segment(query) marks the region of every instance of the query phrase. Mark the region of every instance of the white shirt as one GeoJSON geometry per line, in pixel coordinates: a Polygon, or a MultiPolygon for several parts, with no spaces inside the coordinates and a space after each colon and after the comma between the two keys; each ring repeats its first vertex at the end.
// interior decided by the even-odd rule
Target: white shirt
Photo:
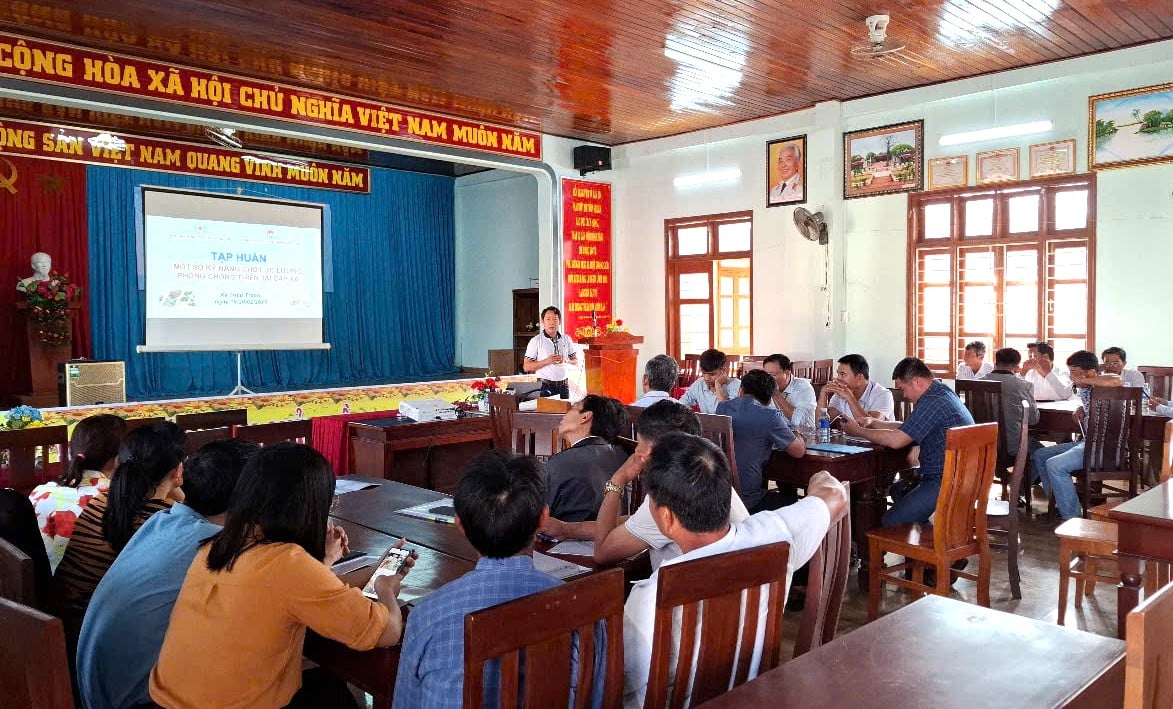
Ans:
{"type": "Polygon", "coordinates": [[[1071,381],[1067,369],[1055,364],[1050,373],[1044,376],[1038,370],[1032,369],[1027,371],[1023,379],[1032,384],[1036,401],[1063,401],[1075,397],[1071,387],[1071,381]]]}
{"type": "MultiPolygon", "coordinates": [[[[809,379],[801,378],[792,376],[787,388],[781,392],[786,401],[795,409],[789,420],[793,427],[814,427],[817,404],[817,396],[809,379]]],[[[771,397],[770,408],[778,408],[771,397]]]]}
{"type": "Polygon", "coordinates": [[[656,390],[652,390],[645,393],[642,397],[631,404],[632,406],[641,407],[647,407],[663,400],[672,398],[670,392],[656,390]]]}
{"type": "Polygon", "coordinates": [[[1157,405],[1154,409],[1155,413],[1159,414],[1164,416],[1173,417],[1173,402],[1162,405],[1157,405]]]}
{"type": "Polygon", "coordinates": [[[989,362],[983,361],[976,374],[973,371],[964,361],[958,363],[956,370],[956,380],[976,380],[985,379],[988,374],[994,370],[994,365],[989,362]]]}
{"type": "MultiPolygon", "coordinates": [[[[662,533],[652,516],[647,497],[634,514],[629,516],[624,524],[627,530],[649,546],[650,563],[653,571],[657,569],[664,563],[681,555],[681,551],[678,545],[662,533]]],[[[729,522],[733,524],[741,523],[750,516],[740,496],[734,491],[731,496],[729,522]]]]}
{"type": "MultiPolygon", "coordinates": [[[[731,525],[729,531],[721,540],[663,563],[668,565],[777,542],[790,542],[786,589],[789,589],[791,575],[814,555],[826,535],[830,522],[829,510],[820,498],[808,497],[795,504],[773,511],[763,511],[749,517],[741,523],[731,525]]],[[[635,584],[625,604],[624,621],[624,706],[630,709],[643,707],[650,670],[658,575],[658,569],[650,578],[635,584]]],[[[748,678],[756,678],[761,656],[769,597],[762,592],[755,643],[748,678]]],[[[680,612],[674,614],[673,644],[669,666],[675,669],[680,629],[680,612]]],[[[690,697],[684,701],[687,707],[690,697]]]]}
{"type": "MultiPolygon", "coordinates": [[[[577,347],[568,336],[559,333],[556,339],[551,339],[542,331],[532,338],[527,346],[525,357],[532,361],[540,361],[560,352],[567,360],[577,357],[577,347]]],[[[549,364],[536,370],[535,374],[541,379],[555,381],[567,379],[567,367],[563,364],[549,364]]]]}
{"type": "MultiPolygon", "coordinates": [[[[875,382],[869,380],[868,384],[863,393],[858,399],[860,404],[865,411],[872,411],[879,412],[883,420],[894,421],[894,399],[891,391],[875,382]]],[[[837,409],[846,417],[854,418],[851,407],[847,401],[838,394],[833,394],[828,402],[829,406],[837,409]]]]}
{"type": "Polygon", "coordinates": [[[1125,386],[1132,387],[1138,387],[1142,388],[1146,386],[1146,384],[1143,373],[1133,369],[1123,369],[1121,375],[1125,386]]]}
{"type": "Polygon", "coordinates": [[[770,190],[769,197],[769,202],[773,203],[778,202],[796,200],[802,200],[804,192],[800,173],[797,173],[790,178],[776,185],[770,190]]]}
{"type": "MultiPolygon", "coordinates": [[[[701,413],[711,414],[715,413],[719,401],[716,394],[711,390],[703,378],[699,378],[692,383],[678,401],[687,406],[698,406],[701,413]]],[[[728,399],[733,399],[740,395],[740,379],[731,377],[725,387],[725,391],[728,399]]]]}

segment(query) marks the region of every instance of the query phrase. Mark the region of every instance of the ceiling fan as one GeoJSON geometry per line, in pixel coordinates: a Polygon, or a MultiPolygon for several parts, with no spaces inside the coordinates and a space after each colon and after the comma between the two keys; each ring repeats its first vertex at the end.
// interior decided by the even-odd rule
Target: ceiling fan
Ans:
{"type": "Polygon", "coordinates": [[[867,17],[865,23],[868,34],[868,43],[857,45],[851,48],[852,58],[859,60],[883,60],[891,63],[918,68],[931,66],[922,55],[907,50],[905,42],[899,39],[888,37],[887,30],[890,20],[889,15],[881,14],[867,17]]]}
{"type": "Polygon", "coordinates": [[[796,207],[793,213],[794,222],[800,233],[808,240],[823,245],[827,245],[829,240],[828,228],[824,216],[821,212],[812,212],[802,207],[796,207]]]}

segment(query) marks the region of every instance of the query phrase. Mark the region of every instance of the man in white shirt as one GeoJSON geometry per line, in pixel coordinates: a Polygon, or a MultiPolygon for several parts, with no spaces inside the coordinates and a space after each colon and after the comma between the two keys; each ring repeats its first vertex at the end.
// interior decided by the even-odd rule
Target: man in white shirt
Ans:
{"type": "Polygon", "coordinates": [[[956,365],[956,380],[972,380],[983,379],[994,370],[994,365],[983,360],[986,353],[986,345],[980,341],[973,341],[966,345],[963,355],[963,360],[956,365]]]}
{"type": "Polygon", "coordinates": [[[802,180],[802,156],[798,143],[790,142],[783,145],[779,151],[777,161],[779,180],[770,190],[768,200],[769,204],[778,204],[786,202],[802,202],[804,195],[804,186],[802,180]]]}
{"type": "Polygon", "coordinates": [[[818,401],[818,409],[827,408],[833,421],[836,417],[855,419],[870,418],[888,421],[894,420],[894,399],[890,390],[870,380],[870,369],[867,360],[860,354],[850,354],[838,359],[836,378],[822,388],[818,401]]]}
{"type": "Polygon", "coordinates": [[[671,398],[672,391],[678,381],[679,373],[679,366],[675,359],[665,354],[660,354],[650,359],[645,365],[642,381],[643,396],[634,402],[631,406],[647,407],[662,400],[671,398]]]}
{"type": "Polygon", "coordinates": [[[772,406],[782,412],[783,416],[795,427],[814,427],[817,397],[810,380],[794,376],[792,362],[785,354],[772,354],[763,361],[763,369],[775,379],[777,388],[772,397],[772,406]]]}
{"type": "Polygon", "coordinates": [[[560,396],[564,399],[569,399],[569,388],[565,363],[577,364],[577,348],[570,338],[560,333],[561,317],[560,310],[554,306],[547,306],[541,313],[542,332],[532,338],[527,346],[523,367],[525,372],[537,374],[542,384],[540,396],[560,396]]]}
{"type": "Polygon", "coordinates": [[[1054,349],[1046,341],[1028,344],[1029,359],[1022,365],[1022,377],[1033,386],[1035,401],[1063,401],[1074,397],[1071,380],[1067,369],[1054,363],[1054,349]]]}
{"type": "Polygon", "coordinates": [[[1106,374],[1114,374],[1121,377],[1124,386],[1142,388],[1146,385],[1143,373],[1133,369],[1126,369],[1126,351],[1119,347],[1108,347],[1101,354],[1101,371],[1106,374]]]}
{"type": "MultiPolygon", "coordinates": [[[[706,439],[675,432],[661,438],[646,465],[645,475],[651,514],[661,532],[677,544],[684,554],[663,564],[668,565],[777,542],[790,543],[788,566],[789,573],[805,564],[818,549],[832,521],[844,515],[848,499],[845,487],[824,470],[811,477],[805,498],[798,503],[773,511],[762,511],[735,525],[728,521],[732,489],[727,461],[718,448],[706,439]]],[[[643,707],[650,669],[659,569],[648,579],[635,584],[624,607],[624,707],[643,707]]],[[[757,610],[759,618],[748,678],[756,677],[761,654],[768,600],[764,596],[757,610]]]]}
{"type": "Polygon", "coordinates": [[[718,403],[738,397],[740,390],[740,379],[729,377],[727,369],[727,358],[724,352],[714,349],[708,349],[700,355],[699,366],[702,374],[686,391],[680,398],[680,402],[689,407],[697,406],[701,413],[715,414],[718,403]]]}

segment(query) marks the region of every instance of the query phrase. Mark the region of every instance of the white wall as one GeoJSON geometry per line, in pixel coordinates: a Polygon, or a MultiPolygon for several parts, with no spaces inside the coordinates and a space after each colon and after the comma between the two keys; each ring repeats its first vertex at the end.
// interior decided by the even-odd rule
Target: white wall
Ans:
{"type": "MultiPolygon", "coordinates": [[[[1077,171],[1086,171],[1088,95],[1163,83],[1173,75],[1173,40],[1131,49],[850,102],[822,104],[809,110],[718,129],[621,146],[615,152],[616,215],[615,258],[616,312],[646,338],[640,361],[665,350],[664,219],[753,209],[754,215],[754,352],[783,351],[796,358],[823,357],[858,351],[868,356],[879,380],[886,381],[894,363],[906,354],[906,194],[842,201],[842,132],[924,118],[926,157],[969,154],[972,185],[976,151],[1019,146],[1022,176],[1028,175],[1027,154],[1029,144],[1071,138],[1077,139],[1077,171]],[[831,227],[832,284],[831,325],[826,327],[822,292],[822,249],[800,238],[787,207],[766,209],[765,142],[802,133],[808,134],[808,209],[826,211],[831,227]],[[1053,131],[1020,138],[941,148],[936,141],[943,134],[1045,118],[1054,121],[1053,131]],[[684,191],[673,188],[674,176],[730,167],[741,168],[740,182],[684,191]]],[[[1173,194],[1173,164],[1102,171],[1098,174],[1096,301],[1096,349],[1116,344],[1128,350],[1131,364],[1168,364],[1173,357],[1173,328],[1168,327],[1167,304],[1173,300],[1173,194]]]]}

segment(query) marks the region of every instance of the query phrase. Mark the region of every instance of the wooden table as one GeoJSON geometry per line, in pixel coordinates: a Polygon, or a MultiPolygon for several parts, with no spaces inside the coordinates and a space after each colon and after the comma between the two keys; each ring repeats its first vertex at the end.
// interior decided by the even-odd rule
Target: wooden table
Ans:
{"type": "Polygon", "coordinates": [[[1121,707],[1123,700],[1125,649],[1124,642],[937,596],[927,596],[795,659],[704,704],[702,709],[717,709],[768,706],[775,709],[821,707],[932,709],[988,709],[1068,707],[1121,707]]]}
{"type": "MultiPolygon", "coordinates": [[[[1081,433],[1071,414],[1080,406],[1080,402],[1077,398],[1072,400],[1051,402],[1039,402],[1040,421],[1031,429],[1064,434],[1081,433]]],[[[1146,408],[1142,418],[1142,439],[1162,443],[1164,438],[1164,427],[1169,418],[1155,413],[1146,408]]]]}
{"type": "Polygon", "coordinates": [[[1121,582],[1118,586],[1118,637],[1125,637],[1127,615],[1139,603],[1145,560],[1173,563],[1173,480],[1165,482],[1110,510],[1109,518],[1118,524],[1118,564],[1121,582]]]}
{"type": "Polygon", "coordinates": [[[401,417],[355,421],[347,424],[348,434],[353,451],[353,472],[403,482],[420,487],[453,493],[459,473],[470,459],[492,447],[491,421],[488,415],[470,412],[463,418],[447,421],[417,422],[401,417]]]}

